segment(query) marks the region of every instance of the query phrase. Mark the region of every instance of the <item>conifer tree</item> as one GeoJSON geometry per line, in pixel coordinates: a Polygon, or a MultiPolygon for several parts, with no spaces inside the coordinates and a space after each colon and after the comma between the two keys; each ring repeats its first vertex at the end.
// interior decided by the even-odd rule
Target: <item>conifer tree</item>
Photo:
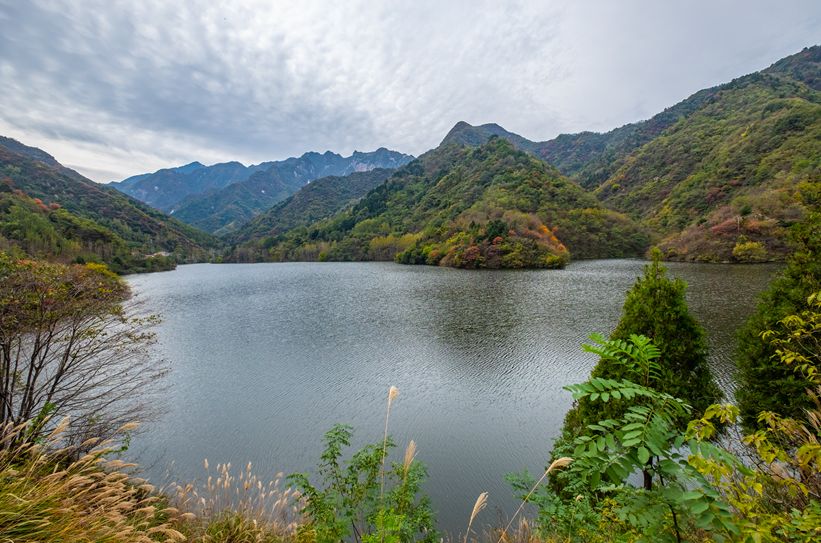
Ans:
{"type": "MultiPolygon", "coordinates": [[[[685,298],[686,283],[680,279],[668,279],[659,250],[654,250],[652,262],[645,266],[644,275],[639,278],[627,294],[621,319],[610,338],[616,340],[626,340],[632,335],[643,335],[651,339],[660,351],[661,373],[654,378],[653,382],[641,383],[686,401],[693,407],[693,416],[700,416],[708,406],[720,399],[721,393],[710,371],[707,360],[707,348],[703,329],[688,310],[685,298]]],[[[569,413],[566,422],[566,429],[577,428],[619,415],[623,409],[622,402],[596,403],[580,401],[577,407],[569,413]]],[[[625,366],[603,357],[593,370],[591,376],[636,381],[637,376],[625,374],[625,366]]],[[[681,420],[682,426],[688,421],[681,420]]]]}
{"type": "MultiPolygon", "coordinates": [[[[805,410],[811,407],[809,397],[805,392],[810,383],[798,372],[780,362],[774,346],[761,335],[768,330],[779,331],[785,329],[780,320],[804,310],[808,296],[821,290],[821,213],[812,213],[803,221],[795,225],[791,233],[794,251],[787,260],[787,266],[762,295],[757,309],[740,332],[737,358],[738,372],[738,389],[736,394],[743,424],[746,429],[753,430],[759,426],[757,419],[760,412],[767,411],[776,413],[780,416],[800,420],[805,419],[805,410]]],[[[821,352],[816,352],[814,357],[821,358],[821,352]]]]}

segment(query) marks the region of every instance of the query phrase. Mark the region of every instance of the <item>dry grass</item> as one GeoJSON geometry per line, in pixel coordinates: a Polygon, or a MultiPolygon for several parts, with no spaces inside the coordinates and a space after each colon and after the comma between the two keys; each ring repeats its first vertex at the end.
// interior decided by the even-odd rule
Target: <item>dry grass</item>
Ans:
{"type": "Polygon", "coordinates": [[[384,493],[385,475],[385,461],[387,453],[387,444],[389,420],[392,404],[394,400],[398,395],[399,391],[397,387],[391,386],[388,392],[388,397],[386,414],[384,431],[382,455],[382,464],[380,470],[380,477],[381,481],[380,486],[380,502],[384,493]]]}
{"type": "Polygon", "coordinates": [[[59,448],[60,436],[68,424],[65,420],[43,442],[35,443],[25,440],[26,426],[1,429],[0,454],[0,541],[18,543],[143,543],[188,541],[198,543],[278,543],[294,540],[301,521],[298,492],[281,487],[282,475],[278,474],[272,481],[264,482],[255,475],[250,464],[234,475],[230,465],[218,465],[214,474],[209,473],[204,485],[175,485],[164,493],[158,492],[145,481],[131,476],[137,466],[118,460],[108,460],[104,457],[113,451],[109,443],[99,443],[92,452],[76,458],[76,451],[93,447],[94,443],[85,442],[79,449],[59,448]]]}
{"type": "Polygon", "coordinates": [[[465,535],[464,543],[467,543],[468,538],[471,532],[471,527],[475,519],[482,510],[486,507],[487,503],[488,493],[483,491],[478,497],[475,503],[470,516],[465,535]]]}
{"type": "Polygon", "coordinates": [[[166,491],[179,511],[185,511],[187,516],[183,529],[190,537],[206,542],[229,541],[278,541],[294,539],[299,526],[303,523],[299,492],[283,485],[283,473],[277,473],[272,480],[264,481],[253,472],[253,466],[249,462],[243,469],[233,470],[231,464],[218,464],[212,474],[208,461],[204,460],[206,479],[204,484],[191,483],[184,485],[174,485],[166,491]]]}
{"type": "Polygon", "coordinates": [[[407,478],[408,473],[412,463],[415,459],[417,451],[416,445],[414,440],[411,440],[407,446],[404,455],[403,465],[403,469],[404,477],[407,478]]]}
{"type": "Polygon", "coordinates": [[[0,540],[18,543],[36,542],[40,543],[63,542],[137,543],[163,541],[181,541],[186,538],[168,520],[177,516],[176,510],[163,507],[163,502],[144,481],[132,479],[126,472],[132,465],[119,461],[107,461],[102,458],[108,444],[101,443],[95,451],[70,461],[72,451],[57,447],[59,435],[68,426],[65,420],[41,443],[33,443],[22,440],[26,427],[5,428],[0,446],[0,540]]]}

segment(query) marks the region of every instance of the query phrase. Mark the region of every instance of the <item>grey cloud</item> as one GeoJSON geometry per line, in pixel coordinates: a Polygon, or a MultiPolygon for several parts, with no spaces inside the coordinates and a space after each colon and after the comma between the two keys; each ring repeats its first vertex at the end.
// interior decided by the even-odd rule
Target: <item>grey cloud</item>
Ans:
{"type": "Polygon", "coordinates": [[[247,0],[219,6],[205,0],[185,2],[35,1],[0,0],[0,73],[4,86],[0,107],[0,132],[46,149],[62,161],[101,181],[193,160],[205,162],[234,159],[255,163],[327,148],[342,153],[385,146],[417,154],[435,145],[456,121],[495,122],[534,139],[546,139],[561,132],[609,128],[646,117],[697,90],[755,70],[820,39],[821,5],[811,0],[780,3],[695,2],[670,4],[653,2],[382,2],[279,2],[247,0]]]}

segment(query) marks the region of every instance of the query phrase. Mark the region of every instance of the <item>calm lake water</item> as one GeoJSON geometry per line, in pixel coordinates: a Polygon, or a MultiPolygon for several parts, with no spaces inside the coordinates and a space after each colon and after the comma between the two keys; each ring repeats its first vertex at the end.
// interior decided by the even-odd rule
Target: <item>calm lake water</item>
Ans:
{"type": "MultiPolygon", "coordinates": [[[[609,333],[618,321],[625,294],[645,264],[633,259],[575,262],[562,271],[469,271],[378,263],[315,263],[182,266],[175,271],[128,277],[137,296],[164,319],[158,330],[160,352],[173,366],[167,414],[134,441],[131,450],[156,482],[170,468],[175,480],[203,479],[202,458],[211,462],[254,463],[258,474],[311,470],[318,460],[323,433],[336,421],[354,425],[358,444],[381,441],[387,390],[393,384],[401,390],[390,417],[390,432],[398,443],[397,460],[409,440],[416,440],[419,458],[429,467],[427,487],[443,531],[462,532],[477,495],[484,490],[490,492],[486,523],[514,510],[516,505],[503,475],[525,469],[541,474],[572,398],[561,386],[585,380],[596,359],[579,349],[591,332],[609,333]]],[[[730,266],[671,263],[669,272],[687,281],[690,308],[708,331],[712,365],[723,388],[731,394],[735,331],[754,307],[756,294],[763,289],[778,268],[770,265],[730,266]]]]}

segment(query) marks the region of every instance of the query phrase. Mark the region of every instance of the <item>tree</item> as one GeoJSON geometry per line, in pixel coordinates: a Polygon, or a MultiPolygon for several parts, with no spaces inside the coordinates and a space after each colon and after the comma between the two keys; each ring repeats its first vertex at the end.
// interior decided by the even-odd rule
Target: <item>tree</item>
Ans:
{"type": "Polygon", "coordinates": [[[758,414],[763,411],[773,412],[784,417],[803,419],[805,410],[812,406],[804,391],[810,384],[806,377],[779,362],[775,346],[761,335],[768,330],[784,331],[783,319],[798,312],[804,307],[809,296],[821,289],[821,213],[813,213],[804,221],[794,226],[791,234],[794,250],[787,260],[786,268],[761,296],[756,312],[752,315],[740,332],[737,358],[738,372],[738,389],[736,394],[744,427],[749,430],[759,428],[758,414]]]}
{"type": "Polygon", "coordinates": [[[148,349],[155,339],[150,329],[155,319],[132,316],[134,309],[123,306],[131,296],[127,285],[103,265],[95,264],[69,266],[30,260],[13,260],[0,252],[0,435],[23,423],[33,422],[26,436],[35,439],[50,429],[49,421],[70,417],[69,427],[63,435],[72,444],[81,443],[90,437],[108,438],[125,423],[144,420],[157,408],[152,396],[158,390],[157,381],[168,369],[151,358],[148,349]]]}
{"type": "Polygon", "coordinates": [[[817,357],[821,319],[821,291],[808,297],[805,309],[784,319],[785,331],[767,330],[766,339],[777,344],[777,363],[805,375],[817,388],[803,392],[816,406],[807,412],[807,423],[765,412],[759,415],[764,427],[753,434],[723,442],[715,440],[719,429],[735,425],[739,412],[735,406],[714,404],[683,430],[677,422],[691,411],[686,402],[642,384],[658,375],[658,351],[645,336],[631,336],[627,341],[596,338],[596,344],[585,347],[624,367],[625,379],[592,378],[583,383],[566,386],[576,400],[602,404],[622,401],[622,414],[587,425],[559,451],[573,462],[557,475],[563,484],[559,493],[552,487],[537,489],[527,473],[508,477],[518,492],[537,507],[539,540],[584,541],[724,541],[797,542],[816,541],[821,533],[821,445],[821,402],[821,376],[817,357]],[[645,474],[644,485],[636,486],[628,476],[640,470],[645,474]],[[737,442],[747,444],[744,457],[737,456],[737,442]]]}
{"type": "MultiPolygon", "coordinates": [[[[681,280],[667,278],[665,269],[660,260],[660,252],[654,251],[652,262],[645,267],[643,278],[639,278],[628,293],[624,304],[622,317],[610,339],[625,341],[634,335],[642,335],[650,338],[659,351],[659,368],[657,374],[644,376],[639,383],[684,400],[693,408],[694,415],[700,416],[706,408],[721,397],[721,393],[711,374],[707,361],[707,349],[703,330],[688,310],[685,299],[686,284],[681,280]]],[[[568,416],[566,426],[576,427],[594,423],[599,420],[621,414],[621,402],[595,403],[583,399],[568,416]]],[[[623,379],[627,377],[625,365],[619,362],[612,356],[601,356],[591,374],[591,378],[623,379]]]]}

